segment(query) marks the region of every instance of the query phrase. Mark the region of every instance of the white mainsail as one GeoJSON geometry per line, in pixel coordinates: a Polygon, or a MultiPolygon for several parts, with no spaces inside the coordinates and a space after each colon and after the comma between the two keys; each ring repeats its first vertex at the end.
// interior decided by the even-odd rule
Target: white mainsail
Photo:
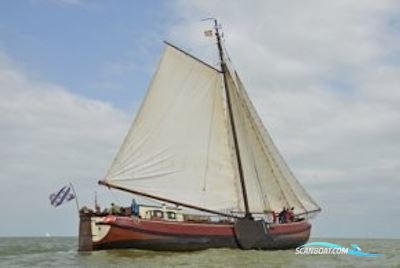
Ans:
{"type": "Polygon", "coordinates": [[[171,46],[167,45],[158,68],[142,105],[107,175],[105,180],[113,184],[175,200],[214,209],[240,209],[238,181],[235,176],[236,171],[232,160],[224,101],[222,77],[218,71],[204,64],[171,46]]]}
{"type": "MultiPolygon", "coordinates": [[[[111,184],[210,209],[219,210],[244,211],[242,192],[239,179],[236,152],[232,138],[232,127],[228,116],[223,76],[219,71],[178,49],[168,43],[145,99],[124,141],[106,176],[105,181],[111,184]]],[[[264,127],[244,89],[243,85],[230,65],[229,71],[226,76],[238,141],[249,205],[251,212],[278,211],[284,206],[294,206],[296,213],[315,211],[320,209],[306,192],[290,171],[264,127]]]]}

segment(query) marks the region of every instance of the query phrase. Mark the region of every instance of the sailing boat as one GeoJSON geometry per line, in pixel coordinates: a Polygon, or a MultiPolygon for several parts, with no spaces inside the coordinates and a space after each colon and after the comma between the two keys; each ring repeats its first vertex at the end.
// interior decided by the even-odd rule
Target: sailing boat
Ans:
{"type": "Polygon", "coordinates": [[[132,248],[156,250],[194,250],[210,248],[271,249],[294,248],[307,242],[311,231],[310,218],[321,210],[293,175],[278,151],[249,98],[241,81],[226,53],[221,40],[221,28],[215,19],[213,33],[216,38],[220,59],[220,67],[216,68],[173,45],[165,41],[165,49],[142,105],[104,179],[99,181],[100,185],[134,194],[138,196],[158,201],[160,205],[133,204],[132,209],[128,208],[103,214],[86,209],[80,210],[79,251],[121,248],[132,248]],[[295,207],[290,222],[281,219],[278,223],[274,216],[284,207],[295,207]]]}

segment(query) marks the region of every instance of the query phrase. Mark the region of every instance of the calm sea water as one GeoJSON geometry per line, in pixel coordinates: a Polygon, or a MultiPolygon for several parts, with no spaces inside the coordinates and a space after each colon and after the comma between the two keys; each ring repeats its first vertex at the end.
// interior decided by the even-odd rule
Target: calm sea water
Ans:
{"type": "Polygon", "coordinates": [[[211,249],[202,251],[178,253],[174,252],[157,252],[138,250],[119,250],[99,251],[85,254],[77,252],[77,238],[54,237],[50,238],[0,238],[0,267],[238,267],[242,268],[253,267],[400,267],[400,240],[372,240],[346,239],[311,239],[315,241],[325,241],[340,244],[347,247],[356,242],[365,252],[376,253],[384,253],[383,257],[360,257],[349,255],[296,255],[294,250],[264,251],[245,251],[229,249],[211,249]]]}

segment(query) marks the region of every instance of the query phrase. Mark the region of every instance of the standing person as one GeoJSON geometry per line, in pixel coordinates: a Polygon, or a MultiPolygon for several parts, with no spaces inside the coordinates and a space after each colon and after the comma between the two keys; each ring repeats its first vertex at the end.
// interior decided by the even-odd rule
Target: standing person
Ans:
{"type": "Polygon", "coordinates": [[[273,212],[272,210],[272,222],[275,224],[277,221],[277,215],[274,210],[273,212]]]}
{"type": "Polygon", "coordinates": [[[284,215],[285,223],[291,222],[290,221],[290,211],[289,206],[285,211],[284,215]]]}
{"type": "Polygon", "coordinates": [[[278,214],[279,223],[285,223],[285,217],[286,211],[286,207],[283,207],[282,211],[278,214]]]}
{"type": "Polygon", "coordinates": [[[287,221],[289,222],[293,222],[294,220],[294,207],[292,207],[289,209],[288,207],[287,212],[287,221]]]}
{"type": "Polygon", "coordinates": [[[291,208],[288,213],[289,219],[290,222],[294,222],[294,207],[291,207],[291,208]]]}
{"type": "Polygon", "coordinates": [[[139,216],[139,206],[136,201],[135,199],[132,199],[131,207],[132,215],[139,216]]]}

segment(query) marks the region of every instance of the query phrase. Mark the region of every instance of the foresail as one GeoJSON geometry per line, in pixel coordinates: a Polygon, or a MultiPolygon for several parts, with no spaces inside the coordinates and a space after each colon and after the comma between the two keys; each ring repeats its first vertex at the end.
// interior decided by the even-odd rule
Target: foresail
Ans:
{"type": "Polygon", "coordinates": [[[251,212],[276,211],[281,210],[283,207],[294,206],[296,213],[310,212],[319,210],[318,206],[307,193],[294,176],[279,153],[270,136],[264,127],[245,90],[243,85],[237,75],[231,67],[227,75],[228,85],[231,94],[231,99],[239,145],[250,208],[251,212]]]}
{"type": "Polygon", "coordinates": [[[149,88],[147,95],[126,137],[106,176],[105,180],[116,185],[191,204],[218,210],[237,210],[241,208],[240,199],[240,190],[236,175],[235,164],[232,160],[232,148],[230,144],[226,115],[226,109],[223,91],[222,75],[216,70],[206,65],[171,45],[167,45],[158,68],[149,88]]]}

